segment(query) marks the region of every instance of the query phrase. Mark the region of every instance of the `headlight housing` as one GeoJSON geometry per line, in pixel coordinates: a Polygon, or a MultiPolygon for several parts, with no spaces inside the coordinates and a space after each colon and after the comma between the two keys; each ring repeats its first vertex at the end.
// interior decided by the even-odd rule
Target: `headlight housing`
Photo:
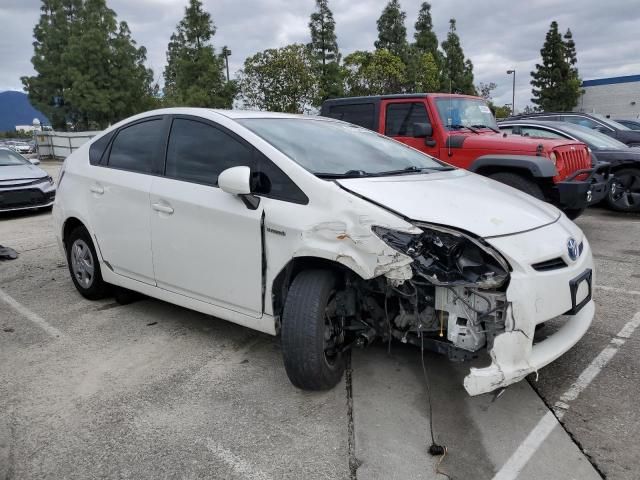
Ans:
{"type": "Polygon", "coordinates": [[[402,253],[415,259],[412,265],[415,275],[424,279],[436,286],[470,286],[482,288],[497,288],[504,284],[509,276],[509,266],[499,253],[489,246],[464,233],[443,227],[424,224],[417,224],[424,233],[412,234],[379,226],[373,226],[372,231],[389,246],[402,253]]]}

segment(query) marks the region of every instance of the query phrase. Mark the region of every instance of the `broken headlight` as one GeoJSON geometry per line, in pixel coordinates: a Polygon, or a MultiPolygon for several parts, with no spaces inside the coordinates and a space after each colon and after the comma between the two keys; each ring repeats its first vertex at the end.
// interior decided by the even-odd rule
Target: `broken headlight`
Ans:
{"type": "Polygon", "coordinates": [[[496,288],[504,284],[509,274],[508,264],[495,250],[470,236],[455,230],[427,225],[417,225],[424,232],[420,234],[412,234],[377,226],[372,227],[372,231],[389,246],[415,259],[412,265],[415,275],[424,279],[435,286],[471,286],[483,288],[496,288]]]}

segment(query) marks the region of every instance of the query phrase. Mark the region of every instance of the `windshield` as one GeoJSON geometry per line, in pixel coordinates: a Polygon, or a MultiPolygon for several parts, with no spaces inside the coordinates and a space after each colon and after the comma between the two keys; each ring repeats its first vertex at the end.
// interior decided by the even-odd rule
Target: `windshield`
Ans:
{"type": "Polygon", "coordinates": [[[568,133],[574,136],[579,140],[589,145],[590,148],[594,150],[623,150],[629,148],[627,145],[607,135],[590,128],[574,124],[566,124],[562,126],[568,133]]]}
{"type": "Polygon", "coordinates": [[[18,165],[31,164],[20,155],[10,150],[6,149],[0,149],[0,166],[11,166],[18,165]]]}
{"type": "Polygon", "coordinates": [[[605,117],[604,115],[600,114],[594,114],[593,116],[597,118],[598,118],[598,120],[612,127],[613,128],[620,130],[631,130],[631,129],[622,124],[605,117]]]}
{"type": "Polygon", "coordinates": [[[480,99],[476,99],[460,97],[440,97],[435,100],[438,112],[442,123],[449,130],[454,130],[472,127],[469,129],[486,127],[487,128],[496,129],[497,125],[494,117],[486,102],[480,99]]]}
{"type": "Polygon", "coordinates": [[[411,173],[420,172],[424,169],[431,170],[447,170],[453,168],[413,149],[372,131],[348,123],[298,118],[253,118],[237,120],[238,122],[261,137],[307,170],[319,176],[357,176],[411,173]]]}

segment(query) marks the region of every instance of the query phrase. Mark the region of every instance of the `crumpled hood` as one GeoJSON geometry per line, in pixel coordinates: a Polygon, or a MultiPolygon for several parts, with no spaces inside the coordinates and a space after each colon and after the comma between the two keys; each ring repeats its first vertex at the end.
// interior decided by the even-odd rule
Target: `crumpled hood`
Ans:
{"type": "Polygon", "coordinates": [[[445,225],[468,231],[482,237],[490,237],[512,234],[540,227],[554,222],[560,217],[560,211],[556,208],[508,186],[464,170],[456,170],[426,174],[400,175],[385,177],[369,177],[337,180],[341,186],[352,192],[412,220],[445,225]]]}
{"type": "Polygon", "coordinates": [[[22,165],[0,166],[0,181],[30,179],[35,179],[47,177],[47,173],[37,166],[30,164],[26,164],[22,165]]]}

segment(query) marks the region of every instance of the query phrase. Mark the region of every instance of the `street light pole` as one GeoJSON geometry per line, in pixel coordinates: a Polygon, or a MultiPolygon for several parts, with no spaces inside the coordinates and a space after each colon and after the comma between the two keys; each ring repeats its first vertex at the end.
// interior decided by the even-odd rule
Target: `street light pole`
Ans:
{"type": "Polygon", "coordinates": [[[513,75],[512,97],[512,115],[515,115],[515,89],[516,73],[516,69],[512,69],[505,72],[509,75],[513,75]]]}
{"type": "Polygon", "coordinates": [[[233,53],[226,47],[228,46],[224,46],[222,50],[222,55],[223,55],[225,59],[226,69],[227,82],[229,82],[230,78],[229,71],[228,56],[229,56],[233,53]]]}

